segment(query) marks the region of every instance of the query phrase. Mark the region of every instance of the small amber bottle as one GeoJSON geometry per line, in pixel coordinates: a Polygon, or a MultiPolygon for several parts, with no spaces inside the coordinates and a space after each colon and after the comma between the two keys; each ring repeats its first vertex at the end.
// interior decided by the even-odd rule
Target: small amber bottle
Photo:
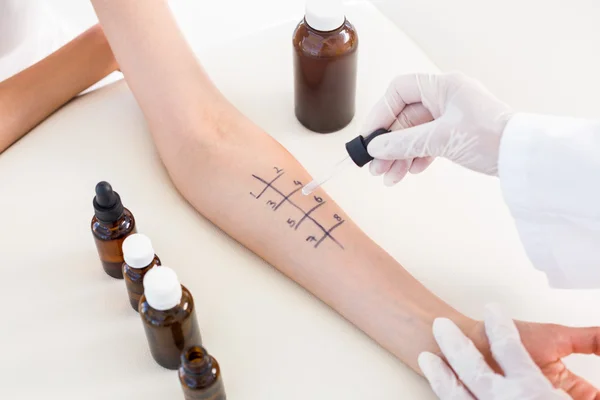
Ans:
{"type": "Polygon", "coordinates": [[[212,356],[201,346],[193,346],[186,349],[181,356],[181,365],[179,369],[179,378],[184,394],[185,400],[226,400],[225,392],[219,364],[216,359],[212,356]]]}
{"type": "Polygon", "coordinates": [[[198,323],[196,318],[193,298],[190,292],[181,285],[174,271],[166,266],[158,266],[149,270],[144,277],[144,293],[140,301],[139,311],[145,330],[151,352],[157,363],[165,368],[175,370],[179,368],[181,354],[184,349],[192,345],[202,343],[198,323]]]}
{"type": "Polygon", "coordinates": [[[129,236],[124,240],[122,248],[124,257],[123,274],[127,290],[130,303],[133,309],[138,311],[140,300],[144,292],[143,283],[143,279],[145,275],[152,267],[161,265],[161,261],[155,253],[150,240],[146,235],[136,233],[129,236]]]}
{"type": "Polygon", "coordinates": [[[96,195],[93,200],[95,214],[91,222],[91,230],[93,234],[98,252],[104,269],[109,276],[119,279],[123,279],[122,267],[123,261],[122,244],[126,237],[136,232],[135,221],[134,217],[128,209],[123,207],[119,194],[113,190],[110,184],[104,181],[97,184],[95,191],[96,195]]]}
{"type": "Polygon", "coordinates": [[[356,92],[358,36],[354,27],[346,18],[341,0],[308,0],[304,20],[299,23],[293,35],[295,95],[295,113],[297,118],[306,128],[319,133],[327,133],[337,131],[348,125],[354,117],[356,92]]]}

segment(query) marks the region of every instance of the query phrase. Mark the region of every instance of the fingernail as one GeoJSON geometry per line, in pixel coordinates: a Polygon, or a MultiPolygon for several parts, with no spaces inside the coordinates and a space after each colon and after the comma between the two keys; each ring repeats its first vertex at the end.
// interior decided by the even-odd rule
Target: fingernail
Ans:
{"type": "Polygon", "coordinates": [[[435,355],[429,352],[421,352],[418,357],[418,363],[419,367],[425,376],[427,377],[431,375],[437,363],[439,358],[435,355]]]}
{"type": "Polygon", "coordinates": [[[456,326],[450,319],[446,318],[436,318],[433,322],[432,330],[434,336],[438,342],[445,337],[459,329],[456,326]]]}
{"type": "Polygon", "coordinates": [[[370,167],[369,166],[369,170],[371,174],[371,175],[376,176],[380,175],[377,172],[377,168],[372,166],[374,165],[372,163],[370,167]]]}
{"type": "Polygon", "coordinates": [[[388,140],[378,140],[378,138],[376,138],[368,144],[367,149],[368,153],[375,158],[380,158],[385,155],[386,148],[389,146],[390,141],[388,140]]]}
{"type": "Polygon", "coordinates": [[[488,303],[490,304],[486,304],[484,311],[484,320],[490,322],[494,322],[501,318],[503,314],[500,305],[496,303],[488,303]]]}
{"type": "Polygon", "coordinates": [[[370,163],[369,168],[370,173],[374,176],[377,176],[381,175],[381,172],[380,172],[382,168],[381,164],[378,160],[374,160],[370,163]]]}
{"type": "Polygon", "coordinates": [[[393,186],[400,181],[395,178],[396,177],[392,177],[389,175],[385,175],[384,178],[384,185],[388,187],[392,187],[393,186]]]}
{"type": "Polygon", "coordinates": [[[445,318],[435,318],[432,325],[432,329],[435,336],[435,332],[440,330],[446,322],[444,322],[448,320],[445,318]]]}
{"type": "Polygon", "coordinates": [[[426,167],[424,168],[422,163],[420,162],[413,162],[413,163],[410,168],[409,171],[411,174],[418,174],[422,172],[426,169],[426,167]]]}
{"type": "Polygon", "coordinates": [[[485,306],[484,316],[485,328],[489,338],[490,332],[494,332],[494,337],[502,337],[506,340],[510,339],[519,340],[520,334],[514,322],[510,316],[503,311],[502,307],[498,304],[492,303],[485,306]]]}

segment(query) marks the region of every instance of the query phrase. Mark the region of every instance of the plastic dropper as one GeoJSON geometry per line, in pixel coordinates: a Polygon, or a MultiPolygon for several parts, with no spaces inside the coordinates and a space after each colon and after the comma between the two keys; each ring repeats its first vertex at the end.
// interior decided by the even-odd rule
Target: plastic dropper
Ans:
{"type": "Polygon", "coordinates": [[[309,195],[326,182],[336,175],[340,171],[352,162],[359,167],[362,167],[374,159],[368,152],[367,149],[368,144],[375,138],[391,131],[381,128],[369,134],[366,138],[360,135],[346,143],[345,147],[348,154],[346,157],[337,163],[325,174],[319,176],[302,188],[302,195],[309,195]]]}

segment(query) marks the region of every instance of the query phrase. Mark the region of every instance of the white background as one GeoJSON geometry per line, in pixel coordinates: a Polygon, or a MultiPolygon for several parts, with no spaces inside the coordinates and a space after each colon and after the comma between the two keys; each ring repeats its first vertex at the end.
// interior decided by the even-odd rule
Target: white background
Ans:
{"type": "Polygon", "coordinates": [[[385,14],[410,36],[442,70],[460,70],[481,80],[495,94],[518,110],[562,114],[589,117],[600,117],[600,109],[596,94],[600,88],[600,22],[600,2],[596,0],[505,0],[501,1],[475,0],[373,0],[385,14]]]}
{"type": "MultiPolygon", "coordinates": [[[[518,110],[600,118],[600,107],[595,95],[600,88],[600,0],[506,0],[502,1],[478,0],[371,0],[379,9],[420,46],[433,62],[443,71],[460,70],[481,80],[492,92],[518,110]]],[[[248,32],[278,20],[297,17],[302,12],[303,2],[297,0],[275,1],[271,0],[241,1],[234,0],[212,1],[171,0],[179,21],[184,27],[203,22],[215,17],[222,20],[221,40],[229,39],[228,25],[241,24],[248,32]]],[[[51,0],[75,31],[79,31],[96,21],[88,1],[68,0],[51,0]]],[[[401,51],[389,42],[389,52],[401,51]]],[[[216,39],[211,34],[211,44],[216,39]]]]}

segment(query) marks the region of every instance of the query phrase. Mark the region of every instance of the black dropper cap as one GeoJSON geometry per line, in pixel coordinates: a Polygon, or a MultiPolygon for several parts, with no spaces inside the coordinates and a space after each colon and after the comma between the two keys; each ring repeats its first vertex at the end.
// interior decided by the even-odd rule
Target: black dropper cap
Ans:
{"type": "Polygon", "coordinates": [[[366,164],[374,159],[368,152],[367,149],[368,144],[376,137],[386,133],[389,133],[390,131],[386,129],[380,128],[370,134],[366,137],[360,136],[360,135],[348,142],[347,142],[345,146],[348,153],[352,160],[357,166],[362,167],[366,164]]]}
{"type": "Polygon", "coordinates": [[[101,221],[106,222],[113,223],[119,220],[123,214],[124,208],[118,193],[114,191],[108,182],[102,181],[97,184],[95,189],[96,195],[93,200],[93,204],[96,218],[101,221]]]}

